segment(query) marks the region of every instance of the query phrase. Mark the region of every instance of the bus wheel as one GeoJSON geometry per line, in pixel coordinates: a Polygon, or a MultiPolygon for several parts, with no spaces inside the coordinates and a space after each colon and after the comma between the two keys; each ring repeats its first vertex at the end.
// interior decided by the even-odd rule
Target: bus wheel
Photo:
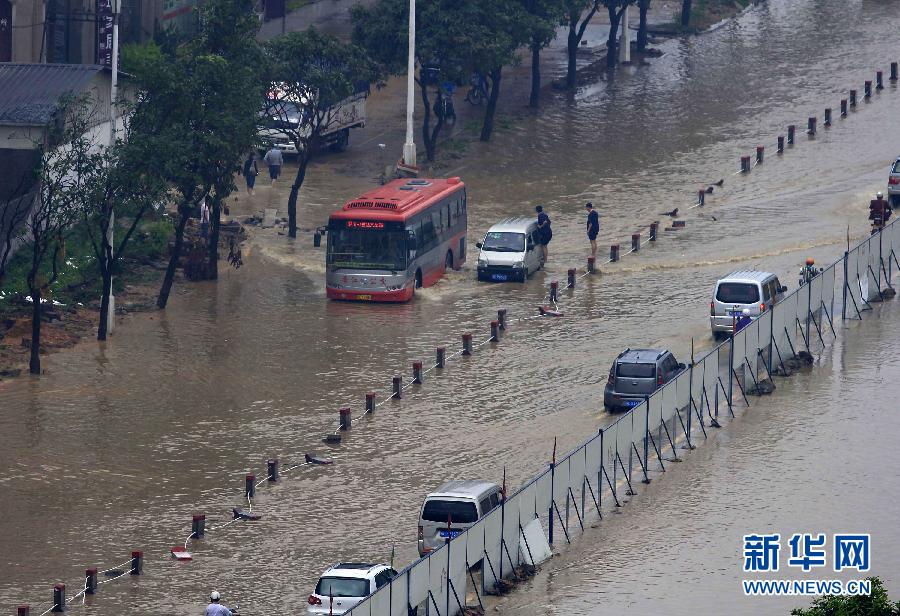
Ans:
{"type": "Polygon", "coordinates": [[[448,251],[445,260],[445,270],[448,270],[453,269],[453,258],[452,251],[448,251]]]}
{"type": "Polygon", "coordinates": [[[417,270],[415,276],[415,288],[422,288],[422,274],[421,270],[417,270]]]}

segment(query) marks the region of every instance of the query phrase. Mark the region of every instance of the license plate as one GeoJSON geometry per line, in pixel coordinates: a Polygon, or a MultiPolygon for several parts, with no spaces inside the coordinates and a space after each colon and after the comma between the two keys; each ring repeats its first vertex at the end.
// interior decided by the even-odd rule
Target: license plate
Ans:
{"type": "Polygon", "coordinates": [[[372,300],[372,295],[370,294],[359,294],[357,295],[356,295],[355,299],[360,300],[372,300]]]}
{"type": "Polygon", "coordinates": [[[641,402],[640,400],[632,399],[628,400],[624,400],[624,406],[629,407],[634,407],[638,406],[641,402]]]}
{"type": "Polygon", "coordinates": [[[454,538],[463,532],[459,530],[450,530],[452,531],[444,530],[440,530],[438,535],[442,538],[454,538]]]}
{"type": "Polygon", "coordinates": [[[504,274],[491,274],[491,279],[495,281],[507,281],[508,279],[508,275],[504,274]]]}
{"type": "Polygon", "coordinates": [[[742,315],[742,311],[734,310],[730,311],[728,311],[728,315],[734,317],[738,317],[742,315]]]}

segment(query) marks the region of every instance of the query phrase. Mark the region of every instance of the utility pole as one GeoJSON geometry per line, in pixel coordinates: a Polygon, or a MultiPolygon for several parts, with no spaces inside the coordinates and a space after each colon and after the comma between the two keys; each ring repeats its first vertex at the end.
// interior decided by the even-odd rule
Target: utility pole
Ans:
{"type": "MultiPolygon", "coordinates": [[[[119,18],[122,0],[111,0],[110,4],[112,13],[113,24],[112,41],[111,74],[110,107],[110,140],[109,147],[114,147],[116,138],[116,104],[118,93],[119,18]]],[[[115,298],[111,288],[109,299],[108,309],[106,317],[107,321],[106,335],[111,334],[114,326],[115,304],[115,298]]],[[[111,251],[114,251],[114,232],[115,216],[114,211],[110,211],[106,241],[111,251]]],[[[102,258],[107,259],[109,253],[104,249],[102,258]]],[[[112,263],[107,263],[107,267],[111,267],[112,263]]]]}
{"type": "Polygon", "coordinates": [[[403,149],[403,157],[402,162],[405,167],[416,167],[416,147],[414,141],[413,119],[414,115],[415,69],[415,0],[409,0],[408,62],[407,91],[406,138],[403,149]]]}
{"type": "Polygon", "coordinates": [[[630,63],[631,59],[630,50],[629,14],[629,6],[626,5],[623,15],[621,26],[622,30],[620,38],[620,58],[622,63],[630,63]]]}

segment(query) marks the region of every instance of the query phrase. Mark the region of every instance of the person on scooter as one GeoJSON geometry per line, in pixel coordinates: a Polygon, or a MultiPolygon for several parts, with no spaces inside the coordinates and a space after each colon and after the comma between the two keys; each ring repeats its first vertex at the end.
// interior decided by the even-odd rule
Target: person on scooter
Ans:
{"type": "Polygon", "coordinates": [[[219,591],[214,590],[209,594],[210,604],[206,607],[205,616],[233,616],[233,612],[223,605],[220,604],[221,597],[219,591]]]}

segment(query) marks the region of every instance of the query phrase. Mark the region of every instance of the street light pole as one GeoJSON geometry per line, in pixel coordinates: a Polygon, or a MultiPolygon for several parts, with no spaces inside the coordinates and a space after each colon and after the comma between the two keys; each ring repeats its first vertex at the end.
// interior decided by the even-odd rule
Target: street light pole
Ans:
{"type": "Polygon", "coordinates": [[[408,60],[407,91],[406,138],[403,149],[403,162],[406,167],[416,167],[416,147],[414,142],[413,119],[414,114],[415,68],[415,0],[410,0],[409,7],[408,60]]]}
{"type": "MultiPolygon", "coordinates": [[[[116,138],[116,118],[115,107],[118,94],[119,16],[121,8],[121,0],[111,0],[110,4],[112,13],[113,24],[112,41],[110,105],[110,140],[109,147],[114,147],[116,138]]],[[[107,322],[106,332],[108,336],[113,331],[115,311],[115,298],[111,288],[106,318],[107,322]]],[[[106,241],[110,251],[114,251],[114,233],[115,215],[114,211],[110,211],[109,216],[106,241]]],[[[102,257],[105,261],[109,254],[105,248],[102,257]]],[[[107,263],[107,268],[111,267],[112,263],[107,263]]]]}

